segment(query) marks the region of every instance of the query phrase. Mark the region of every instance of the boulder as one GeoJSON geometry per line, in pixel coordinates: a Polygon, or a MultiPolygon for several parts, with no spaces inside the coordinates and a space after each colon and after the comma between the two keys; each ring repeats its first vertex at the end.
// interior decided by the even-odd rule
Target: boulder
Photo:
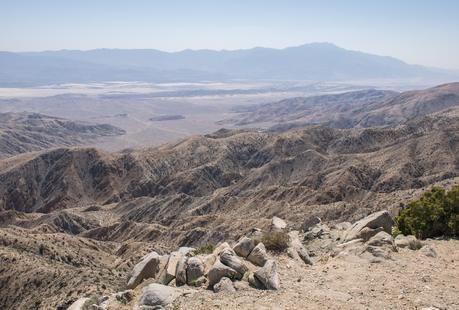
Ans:
{"type": "Polygon", "coordinates": [[[149,285],[142,289],[141,294],[139,301],[139,306],[148,306],[152,307],[165,306],[173,302],[176,298],[180,296],[180,292],[175,288],[156,283],[154,283],[149,285]]]}
{"type": "Polygon", "coordinates": [[[186,284],[187,282],[187,274],[186,276],[187,263],[188,257],[184,256],[182,256],[179,260],[177,264],[176,269],[175,276],[176,286],[181,286],[186,284]]]}
{"type": "Polygon", "coordinates": [[[394,242],[393,237],[384,231],[381,231],[371,238],[365,245],[364,251],[363,251],[362,255],[364,258],[366,253],[372,254],[368,258],[371,263],[377,263],[381,262],[385,259],[390,259],[392,252],[397,251],[394,242]]]}
{"type": "Polygon", "coordinates": [[[219,282],[214,285],[213,289],[215,293],[223,292],[228,293],[232,293],[236,292],[236,290],[233,285],[232,281],[228,278],[227,277],[223,277],[219,282]]]}
{"type": "Polygon", "coordinates": [[[423,255],[434,258],[438,257],[437,256],[437,254],[433,247],[432,247],[429,245],[425,245],[420,249],[420,253],[423,255]]]}
{"type": "Polygon", "coordinates": [[[209,286],[212,287],[222,279],[220,278],[227,277],[231,279],[234,278],[238,276],[238,272],[220,262],[220,260],[216,260],[216,261],[208,273],[207,276],[209,282],[209,286]]]}
{"type": "Polygon", "coordinates": [[[299,238],[299,232],[297,231],[292,231],[290,232],[289,233],[289,238],[290,242],[289,247],[287,250],[287,252],[292,258],[296,259],[300,259],[305,263],[309,265],[312,265],[313,263],[310,257],[308,252],[304,246],[301,242],[299,238]]]}
{"type": "Polygon", "coordinates": [[[191,247],[181,247],[176,251],[183,255],[188,256],[193,252],[195,251],[195,249],[191,247]]]}
{"type": "Polygon", "coordinates": [[[214,264],[217,259],[217,256],[213,254],[209,254],[201,257],[202,260],[204,265],[204,275],[208,275],[207,274],[210,269],[214,264]]]}
{"type": "Polygon", "coordinates": [[[366,227],[373,229],[377,229],[381,227],[385,232],[390,234],[394,222],[390,215],[388,211],[381,211],[372,214],[356,222],[348,229],[344,235],[344,242],[359,238],[359,233],[366,227]]]}
{"type": "Polygon", "coordinates": [[[385,231],[381,231],[374,236],[369,239],[366,244],[370,246],[384,246],[386,245],[390,246],[393,250],[395,250],[395,246],[393,237],[385,231]]]}
{"type": "Polygon", "coordinates": [[[271,290],[278,290],[280,286],[279,277],[277,271],[277,267],[275,261],[271,260],[268,260],[264,265],[263,267],[256,271],[253,275],[255,279],[255,283],[257,279],[262,285],[263,285],[264,289],[271,290]]]}
{"type": "Polygon", "coordinates": [[[221,252],[226,249],[231,249],[230,245],[226,242],[222,242],[224,243],[219,244],[214,250],[212,254],[216,255],[216,256],[220,255],[221,252]]]}
{"type": "Polygon", "coordinates": [[[157,283],[163,284],[167,285],[173,278],[171,279],[167,274],[167,268],[170,257],[170,255],[161,255],[160,258],[159,266],[158,268],[159,272],[155,277],[157,283]]]}
{"type": "Polygon", "coordinates": [[[408,248],[412,250],[418,250],[423,247],[422,246],[422,242],[412,235],[405,236],[401,234],[395,238],[395,245],[400,248],[408,248]]]}
{"type": "Polygon", "coordinates": [[[373,229],[368,227],[364,227],[356,236],[356,239],[361,239],[365,242],[367,241],[380,232],[384,231],[382,227],[377,227],[379,228],[373,229]]]}
{"type": "Polygon", "coordinates": [[[83,307],[85,303],[90,299],[88,298],[80,298],[73,303],[72,303],[68,309],[69,310],[81,310],[85,309],[83,307]]]}
{"type": "Polygon", "coordinates": [[[220,254],[220,261],[225,265],[231,268],[237,272],[239,273],[239,278],[241,278],[248,269],[246,265],[237,257],[233,251],[229,249],[224,249],[220,254]]]}
{"type": "Polygon", "coordinates": [[[263,290],[266,289],[263,283],[257,279],[254,275],[254,273],[250,273],[249,277],[248,278],[249,285],[257,289],[263,290]]]}
{"type": "Polygon", "coordinates": [[[195,285],[198,279],[204,275],[204,265],[202,261],[197,257],[191,257],[187,260],[186,275],[186,283],[189,285],[195,285]]]}
{"type": "Polygon", "coordinates": [[[270,229],[273,231],[280,231],[284,230],[287,226],[287,223],[283,220],[280,218],[276,216],[274,216],[271,221],[271,224],[270,229]]]}
{"type": "Polygon", "coordinates": [[[178,251],[177,251],[170,253],[168,261],[160,280],[159,283],[166,285],[168,285],[174,278],[175,280],[177,266],[180,260],[180,259],[185,255],[178,251]]]}
{"type": "Polygon", "coordinates": [[[246,237],[242,237],[238,242],[233,248],[234,252],[238,255],[245,258],[248,256],[255,246],[255,242],[250,238],[246,237]]]}
{"type": "Polygon", "coordinates": [[[268,260],[268,256],[264,244],[260,242],[254,248],[246,259],[258,266],[264,266],[265,262],[268,260]]]}
{"type": "Polygon", "coordinates": [[[142,260],[134,266],[128,281],[127,286],[128,289],[132,289],[141,283],[144,279],[154,277],[160,272],[160,256],[155,252],[151,252],[142,258],[142,260]]]}

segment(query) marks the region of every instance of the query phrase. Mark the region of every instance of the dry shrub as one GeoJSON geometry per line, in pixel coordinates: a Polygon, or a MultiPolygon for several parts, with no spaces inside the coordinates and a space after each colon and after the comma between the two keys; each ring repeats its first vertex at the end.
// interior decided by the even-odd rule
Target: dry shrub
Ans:
{"type": "Polygon", "coordinates": [[[273,232],[268,232],[264,234],[261,240],[261,241],[265,246],[267,250],[278,253],[281,253],[286,251],[289,245],[289,237],[287,233],[282,231],[271,231],[273,232]]]}

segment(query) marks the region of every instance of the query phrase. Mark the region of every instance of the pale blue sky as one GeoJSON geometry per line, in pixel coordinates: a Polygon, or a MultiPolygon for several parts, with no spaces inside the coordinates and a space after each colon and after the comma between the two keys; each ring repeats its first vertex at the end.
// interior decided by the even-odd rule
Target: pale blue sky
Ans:
{"type": "Polygon", "coordinates": [[[161,1],[131,0],[0,0],[0,51],[30,51],[68,49],[121,48],[152,48],[169,51],[187,49],[235,49],[259,46],[279,48],[313,42],[331,42],[344,48],[397,57],[407,62],[439,67],[459,69],[459,1],[453,0],[337,0],[333,1],[283,0],[274,1],[264,0],[190,0],[186,1],[166,0],[161,1]]]}

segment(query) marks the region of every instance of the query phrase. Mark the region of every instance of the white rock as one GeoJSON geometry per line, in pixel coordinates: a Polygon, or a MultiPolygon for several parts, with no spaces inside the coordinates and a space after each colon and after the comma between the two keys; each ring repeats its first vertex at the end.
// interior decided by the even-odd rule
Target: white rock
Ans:
{"type": "Polygon", "coordinates": [[[134,266],[127,284],[127,289],[132,289],[141,283],[144,279],[154,277],[160,272],[160,256],[155,252],[151,252],[142,258],[142,260],[134,266]]]}
{"type": "Polygon", "coordinates": [[[89,298],[80,298],[73,303],[72,303],[68,309],[69,310],[83,310],[83,306],[88,299],[89,301],[89,298]]]}
{"type": "Polygon", "coordinates": [[[215,293],[223,292],[228,293],[232,293],[236,292],[236,290],[233,285],[232,281],[228,278],[227,277],[223,277],[218,283],[214,285],[213,289],[215,293]]]}
{"type": "Polygon", "coordinates": [[[230,249],[232,250],[230,246],[227,242],[222,242],[224,243],[219,244],[214,250],[212,254],[216,255],[216,256],[220,255],[221,252],[226,249],[230,249]]]}
{"type": "Polygon", "coordinates": [[[176,298],[180,296],[180,292],[175,288],[167,286],[161,284],[153,283],[142,289],[142,290],[139,302],[139,306],[165,306],[173,302],[176,298]]]}
{"type": "Polygon", "coordinates": [[[164,270],[164,274],[160,282],[162,284],[167,285],[175,278],[177,266],[180,260],[180,259],[185,255],[178,251],[177,251],[170,253],[167,265],[165,269],[164,270]]]}
{"type": "Polygon", "coordinates": [[[381,246],[388,245],[395,248],[394,240],[392,236],[389,234],[383,231],[381,231],[374,236],[369,239],[366,244],[372,246],[381,246]]]}
{"type": "Polygon", "coordinates": [[[268,260],[264,265],[264,266],[255,272],[254,275],[255,279],[259,281],[263,285],[265,289],[270,290],[277,290],[280,288],[280,284],[279,277],[277,271],[277,267],[275,261],[272,260],[268,260]]]}
{"type": "Polygon", "coordinates": [[[187,278],[186,273],[187,263],[188,257],[184,256],[182,256],[178,262],[176,267],[176,271],[175,276],[176,286],[181,286],[186,284],[187,282],[187,278]]]}
{"type": "Polygon", "coordinates": [[[277,231],[281,231],[285,229],[287,227],[287,223],[283,220],[280,218],[276,216],[274,216],[271,221],[271,230],[277,231]]]}
{"type": "Polygon", "coordinates": [[[255,246],[255,242],[250,238],[246,237],[242,237],[238,242],[233,248],[234,252],[238,255],[245,258],[248,256],[255,246]]]}
{"type": "Polygon", "coordinates": [[[254,264],[260,266],[264,266],[265,262],[268,260],[268,256],[264,244],[260,242],[254,248],[251,252],[247,258],[247,260],[248,260],[254,264]]]}
{"type": "Polygon", "coordinates": [[[413,250],[417,250],[421,248],[422,246],[422,242],[412,235],[405,236],[401,234],[395,238],[395,245],[400,248],[407,248],[413,250]]]}
{"type": "Polygon", "coordinates": [[[225,265],[231,268],[237,272],[238,272],[240,276],[239,276],[241,279],[245,272],[249,271],[248,270],[247,266],[237,257],[233,251],[229,249],[224,249],[220,254],[220,261],[225,265]]]}
{"type": "Polygon", "coordinates": [[[426,256],[434,258],[438,257],[437,256],[437,254],[433,247],[432,247],[429,245],[425,245],[420,249],[420,253],[421,253],[426,256]]]}
{"type": "Polygon", "coordinates": [[[222,277],[234,278],[238,276],[238,273],[233,269],[227,266],[220,262],[220,260],[216,260],[216,261],[212,267],[209,271],[207,275],[209,283],[209,286],[212,287],[221,280],[222,277]]]}
{"type": "Polygon", "coordinates": [[[195,285],[197,280],[204,275],[204,265],[202,261],[197,257],[190,257],[187,262],[186,272],[186,276],[187,284],[190,285],[195,285]]]}
{"type": "Polygon", "coordinates": [[[298,258],[308,265],[312,265],[314,263],[313,262],[310,257],[308,252],[301,242],[299,238],[299,232],[297,231],[292,231],[287,235],[289,235],[289,239],[290,243],[287,252],[292,258],[296,259],[298,258]]]}
{"type": "Polygon", "coordinates": [[[394,222],[390,215],[388,211],[381,211],[372,214],[356,222],[348,229],[344,235],[344,242],[359,238],[359,233],[360,235],[361,230],[367,227],[371,229],[377,229],[380,227],[382,227],[384,231],[390,234],[394,222]]]}

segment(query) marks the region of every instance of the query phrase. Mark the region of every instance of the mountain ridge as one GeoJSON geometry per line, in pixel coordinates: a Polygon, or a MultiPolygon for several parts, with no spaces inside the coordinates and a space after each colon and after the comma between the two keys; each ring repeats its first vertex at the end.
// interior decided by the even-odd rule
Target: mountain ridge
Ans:
{"type": "Polygon", "coordinates": [[[0,53],[0,63],[3,68],[0,78],[0,85],[37,85],[57,83],[109,81],[147,81],[154,82],[177,81],[279,80],[339,80],[392,79],[451,80],[456,76],[454,72],[408,64],[391,56],[379,56],[367,53],[344,49],[330,43],[310,43],[298,46],[280,49],[270,48],[258,48],[234,50],[186,50],[175,52],[167,52],[151,49],[98,49],[85,51],[73,50],[47,51],[42,52],[0,53]],[[47,72],[51,73],[38,77],[38,72],[47,72]]]}
{"type": "Polygon", "coordinates": [[[338,94],[332,94],[307,97],[288,98],[280,101],[242,107],[234,108],[235,115],[231,118],[219,121],[218,124],[232,124],[238,126],[252,126],[268,124],[272,130],[277,130],[313,124],[325,124],[329,126],[339,128],[396,126],[414,118],[423,116],[450,108],[459,107],[459,82],[454,82],[440,85],[423,90],[408,91],[400,93],[392,91],[378,90],[373,89],[347,92],[338,94]]]}

